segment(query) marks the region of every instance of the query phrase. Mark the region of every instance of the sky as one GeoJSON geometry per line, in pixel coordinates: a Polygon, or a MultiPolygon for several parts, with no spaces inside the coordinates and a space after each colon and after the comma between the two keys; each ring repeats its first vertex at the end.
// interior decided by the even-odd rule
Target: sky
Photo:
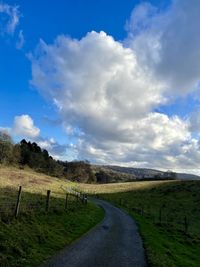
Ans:
{"type": "Polygon", "coordinates": [[[50,0],[28,0],[6,0],[0,2],[0,130],[10,133],[14,142],[18,142],[23,138],[37,143],[57,159],[66,160],[87,160],[94,163],[190,172],[200,175],[200,22],[199,18],[200,4],[199,0],[164,0],[160,1],[112,0],[95,1],[91,0],[50,0]]]}

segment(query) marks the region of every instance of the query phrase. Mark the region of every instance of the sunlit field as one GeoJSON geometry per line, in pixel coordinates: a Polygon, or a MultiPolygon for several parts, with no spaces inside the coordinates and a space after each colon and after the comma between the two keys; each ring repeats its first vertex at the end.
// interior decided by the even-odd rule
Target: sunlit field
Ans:
{"type": "Polygon", "coordinates": [[[73,184],[65,180],[60,179],[37,173],[28,169],[22,170],[12,167],[0,167],[0,258],[0,266],[7,266],[11,267],[22,266],[40,266],[42,262],[53,256],[54,254],[65,246],[70,244],[74,240],[81,236],[102,219],[105,214],[102,209],[91,203],[83,204],[81,200],[74,195],[67,195],[67,189],[71,189],[73,184]],[[15,219],[15,212],[19,186],[22,186],[22,191],[18,217],[15,219]],[[47,211],[47,190],[51,190],[49,206],[47,211]]]}
{"type": "Polygon", "coordinates": [[[154,187],[158,185],[166,184],[170,184],[176,182],[174,181],[142,181],[138,182],[133,182],[119,183],[99,184],[76,184],[76,186],[81,192],[81,190],[90,194],[94,194],[112,193],[125,192],[129,191],[142,190],[154,187]]]}
{"type": "Polygon", "coordinates": [[[51,190],[54,195],[58,195],[63,196],[66,192],[67,188],[73,186],[73,183],[64,179],[54,177],[50,177],[44,174],[40,173],[38,173],[29,168],[21,169],[13,167],[5,167],[0,166],[0,188],[11,187],[16,189],[20,186],[24,187],[23,188],[23,191],[33,193],[47,194],[46,193],[47,190],[51,190]]]}

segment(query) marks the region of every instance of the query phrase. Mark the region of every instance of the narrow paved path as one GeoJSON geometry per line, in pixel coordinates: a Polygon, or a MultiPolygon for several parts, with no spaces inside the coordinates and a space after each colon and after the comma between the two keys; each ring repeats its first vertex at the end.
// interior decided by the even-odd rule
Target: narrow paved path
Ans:
{"type": "Polygon", "coordinates": [[[147,266],[146,262],[141,238],[140,238],[136,224],[132,218],[121,210],[106,202],[101,200],[94,200],[94,202],[101,206],[105,211],[105,216],[104,220],[80,239],[68,247],[64,249],[56,256],[44,265],[46,267],[132,267],[145,267],[147,266]]]}

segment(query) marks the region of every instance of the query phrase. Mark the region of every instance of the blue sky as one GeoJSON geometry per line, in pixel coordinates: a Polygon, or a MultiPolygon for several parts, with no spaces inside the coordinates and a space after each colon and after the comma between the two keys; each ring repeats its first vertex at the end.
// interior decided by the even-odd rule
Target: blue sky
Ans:
{"type": "MultiPolygon", "coordinates": [[[[30,85],[31,77],[31,65],[27,57],[28,53],[33,51],[41,38],[48,43],[52,43],[57,35],[64,34],[79,39],[83,37],[88,32],[94,30],[98,32],[102,30],[111,35],[117,40],[123,40],[127,34],[125,30],[125,24],[134,6],[142,1],[118,1],[95,1],[89,0],[83,1],[79,0],[73,1],[68,1],[62,0],[56,1],[52,0],[34,1],[5,1],[9,6],[19,6],[20,18],[20,23],[15,30],[18,32],[21,28],[25,37],[25,42],[23,48],[19,50],[16,49],[16,42],[17,34],[13,36],[5,36],[1,37],[0,54],[1,61],[0,68],[0,112],[2,115],[0,118],[0,125],[7,127],[12,127],[13,119],[16,115],[29,114],[44,134],[44,136],[49,137],[53,134],[57,138],[63,143],[66,142],[67,135],[63,134],[62,129],[57,129],[48,125],[44,118],[56,119],[57,115],[54,107],[45,102],[41,95],[30,85]]],[[[159,1],[150,1],[154,4],[160,4],[159,1]]]]}
{"type": "Polygon", "coordinates": [[[94,1],[90,0],[82,1],[67,1],[63,0],[55,1],[53,0],[49,1],[45,0],[41,1],[25,1],[6,1],[6,3],[12,6],[19,6],[19,10],[21,14],[20,23],[16,30],[23,29],[25,40],[24,46],[21,50],[17,50],[15,44],[17,36],[4,36],[1,38],[0,53],[1,62],[0,67],[0,112],[2,115],[0,118],[0,125],[5,126],[11,126],[13,122],[13,118],[17,115],[28,114],[33,118],[35,122],[42,130],[45,136],[52,136],[52,130],[54,135],[64,143],[67,135],[63,135],[62,130],[48,125],[43,118],[48,117],[55,120],[57,117],[54,107],[45,102],[38,92],[34,88],[30,86],[31,76],[31,65],[26,55],[33,51],[41,38],[47,42],[53,42],[57,35],[62,34],[68,35],[74,38],[81,38],[88,32],[93,30],[98,31],[103,30],[109,34],[113,35],[117,39],[122,39],[126,36],[125,23],[130,14],[134,6],[139,1],[127,1],[126,5],[123,1],[94,1]]]}
{"type": "Polygon", "coordinates": [[[99,1],[85,0],[67,1],[63,0],[55,1],[33,1],[19,0],[14,1],[4,0],[0,4],[0,128],[8,131],[16,142],[23,138],[38,142],[43,147],[48,149],[54,157],[64,159],[88,159],[93,162],[176,170],[185,169],[194,173],[198,172],[200,119],[199,119],[199,79],[200,46],[198,13],[200,6],[197,0],[192,0],[189,6],[186,0],[180,1],[125,1],[103,0],[99,1]]]}

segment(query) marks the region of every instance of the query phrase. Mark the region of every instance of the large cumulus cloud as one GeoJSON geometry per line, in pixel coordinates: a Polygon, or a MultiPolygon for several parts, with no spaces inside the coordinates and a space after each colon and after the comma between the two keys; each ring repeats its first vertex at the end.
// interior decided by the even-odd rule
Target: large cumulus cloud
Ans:
{"type": "MultiPolygon", "coordinates": [[[[57,106],[62,122],[68,130],[68,134],[76,135],[77,141],[73,144],[73,148],[79,158],[87,158],[93,161],[104,163],[164,168],[196,168],[200,157],[198,141],[193,136],[191,132],[191,124],[188,120],[184,120],[175,115],[171,117],[154,111],[161,104],[167,103],[168,99],[178,94],[182,95],[198,88],[199,76],[199,56],[200,39],[198,34],[199,30],[199,22],[196,10],[188,4],[186,0],[181,1],[175,0],[165,11],[161,11],[147,3],[139,5],[133,12],[130,20],[127,25],[128,33],[126,40],[120,42],[103,32],[98,33],[94,31],[89,33],[82,39],[78,40],[63,36],[58,36],[53,44],[47,44],[41,40],[35,52],[31,55],[32,69],[32,83],[43,96],[57,106]]],[[[196,5],[196,9],[200,10],[199,1],[191,0],[196,5]]]]}

